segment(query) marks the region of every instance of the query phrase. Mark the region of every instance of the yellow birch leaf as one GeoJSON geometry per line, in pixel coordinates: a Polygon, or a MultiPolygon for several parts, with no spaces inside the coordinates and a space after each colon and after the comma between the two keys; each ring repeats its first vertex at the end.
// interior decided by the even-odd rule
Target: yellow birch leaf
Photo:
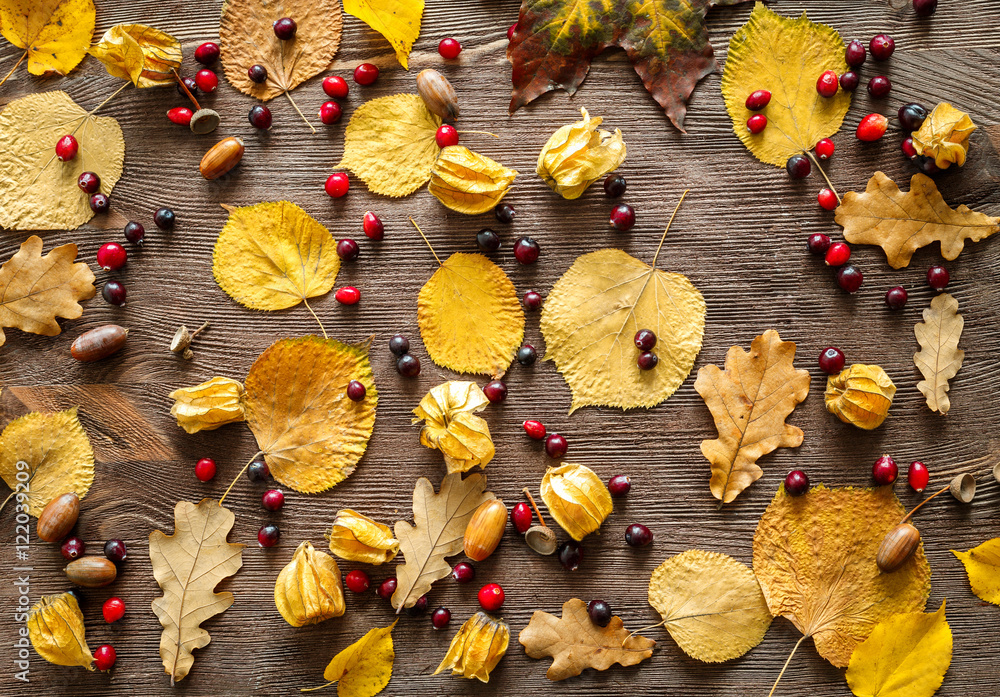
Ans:
{"type": "Polygon", "coordinates": [[[811,22],[804,13],[797,19],[779,15],[758,1],[748,22],[731,37],[721,85],[722,93],[736,134],[753,155],[765,163],[783,167],[791,155],[810,152],[817,142],[838,132],[851,103],[851,93],[842,89],[829,99],[818,94],[816,87],[817,77],[826,70],[833,70],[839,75],[847,71],[844,43],[837,31],[826,25],[811,22]],[[745,105],[747,96],[757,89],[765,89],[773,93],[766,111],[769,126],[757,134],[751,134],[745,123],[753,113],[745,105]]]}
{"type": "Polygon", "coordinates": [[[422,15],[424,8],[424,0],[344,0],[344,11],[348,14],[356,17],[384,36],[392,46],[395,51],[397,59],[404,69],[408,69],[408,57],[414,43],[419,35],[422,15]]]}
{"type": "Polygon", "coordinates": [[[620,130],[616,128],[614,134],[597,128],[603,123],[600,117],[591,118],[586,109],[580,108],[584,120],[563,126],[556,130],[543,147],[537,162],[536,173],[556,192],[568,200],[579,198],[588,187],[599,178],[616,169],[625,160],[626,148],[620,130]]]}
{"type": "Polygon", "coordinates": [[[855,649],[851,657],[846,674],[847,683],[856,697],[931,697],[941,685],[952,660],[953,636],[945,616],[945,601],[935,613],[907,613],[894,615],[879,623],[868,638],[855,649]]]}
{"type": "Polygon", "coordinates": [[[330,662],[324,672],[324,677],[329,683],[338,682],[337,697],[373,697],[382,691],[391,679],[395,655],[391,633],[395,626],[396,622],[387,627],[371,629],[360,639],[338,653],[330,662]]]}
{"type": "Polygon", "coordinates": [[[274,598],[278,611],[290,626],[298,627],[321,622],[344,614],[346,610],[340,569],[331,555],[316,550],[310,541],[303,541],[296,549],[292,559],[280,572],[275,583],[274,598]]]}
{"type": "Polygon", "coordinates": [[[262,310],[278,310],[292,307],[313,297],[324,295],[334,287],[341,261],[336,253],[336,241],[327,229],[293,202],[279,201],[228,209],[230,217],[220,233],[213,252],[213,273],[218,284],[230,297],[248,308],[262,310]]]}
{"type": "Polygon", "coordinates": [[[724,371],[713,365],[702,366],[694,386],[712,413],[719,435],[718,439],[702,441],[701,451],[711,465],[710,489],[713,495],[723,503],[729,503],[764,473],[756,461],[779,447],[798,447],[804,440],[802,430],[785,422],[797,405],[805,400],[809,390],[810,378],[808,371],[794,368],[795,343],[782,341],[776,330],[769,330],[752,341],[749,354],[737,346],[732,346],[727,354],[724,371]]]}
{"type": "Polygon", "coordinates": [[[31,75],[43,75],[54,72],[60,75],[66,75],[77,66],[87,53],[95,29],[96,12],[93,0],[0,0],[0,33],[16,47],[24,49],[28,60],[27,69],[31,75]]]}
{"type": "Polygon", "coordinates": [[[687,377],[701,348],[706,309],[703,297],[690,281],[681,274],[664,272],[643,262],[618,249],[603,249],[580,256],[552,288],[543,307],[540,326],[547,348],[545,360],[553,360],[572,391],[571,415],[579,407],[602,405],[628,409],[654,406],[670,397],[687,377]],[[658,338],[656,349],[659,361],[653,370],[639,370],[632,336],[641,328],[652,329],[658,338]]]}
{"type": "Polygon", "coordinates": [[[176,84],[175,70],[180,70],[182,55],[180,42],[172,36],[156,28],[139,24],[118,24],[107,30],[99,43],[94,45],[88,52],[104,64],[109,75],[131,81],[138,89],[176,84]]]}
{"type": "Polygon", "coordinates": [[[801,497],[792,497],[781,486],[760,520],[753,540],[753,569],[772,615],[786,617],[807,637],[812,637],[818,654],[837,667],[846,667],[855,648],[870,635],[878,623],[898,613],[922,612],[929,594],[931,571],[921,544],[907,561],[893,573],[882,573],[876,564],[876,553],[886,533],[895,527],[906,512],[890,486],[873,489],[829,488],[819,485],[801,497]]]}
{"type": "Polygon", "coordinates": [[[77,417],[76,407],[56,413],[31,413],[9,422],[0,436],[0,476],[13,491],[24,491],[27,495],[27,509],[29,514],[38,517],[50,501],[65,493],[75,492],[81,500],[86,496],[94,480],[94,455],[90,442],[77,417]],[[30,487],[23,487],[25,474],[30,482],[30,487]],[[18,489],[18,482],[22,482],[22,487],[18,489]]]}
{"type": "Polygon", "coordinates": [[[94,658],[86,642],[84,620],[75,595],[69,591],[58,595],[42,596],[38,603],[32,607],[26,623],[31,643],[40,656],[52,664],[64,666],[81,666],[92,672],[94,658]]]}
{"type": "Polygon", "coordinates": [[[215,377],[194,387],[177,389],[170,393],[169,397],[175,400],[170,412],[177,422],[187,433],[192,434],[204,430],[213,430],[230,423],[243,422],[246,418],[243,402],[243,384],[230,378],[215,377]]]}
{"type": "Polygon", "coordinates": [[[692,658],[711,663],[727,661],[743,655],[761,642],[772,621],[772,617],[756,578],[747,566],[724,554],[694,550],[689,550],[669,558],[653,571],[650,579],[648,596],[650,605],[661,615],[665,627],[681,649],[692,658]]]}
{"type": "Polygon", "coordinates": [[[89,221],[94,215],[87,196],[82,194],[77,184],[78,176],[85,171],[95,172],[101,179],[100,192],[109,195],[122,174],[125,152],[124,138],[119,124],[111,117],[90,116],[62,90],[27,95],[9,102],[0,113],[0,140],[4,145],[0,150],[0,227],[12,230],[72,230],[89,221]],[[79,151],[74,159],[62,163],[55,157],[54,148],[60,137],[73,132],[79,143],[79,151]]]}
{"type": "Polygon", "coordinates": [[[511,363],[523,338],[525,317],[514,286],[502,269],[481,254],[454,253],[439,267],[419,292],[417,317],[422,339],[429,355],[436,364],[455,371],[491,375],[502,374],[511,363]]]}
{"type": "Polygon", "coordinates": [[[966,552],[951,550],[954,555],[963,563],[967,572],[973,593],[984,601],[1000,606],[1000,538],[994,538],[966,552]]]}
{"type": "Polygon", "coordinates": [[[440,151],[435,136],[442,119],[429,111],[421,96],[413,94],[399,94],[370,100],[355,110],[345,131],[344,154],[337,167],[348,169],[363,181],[373,193],[394,197],[401,197],[413,193],[427,182],[440,151]]]}
{"type": "Polygon", "coordinates": [[[251,368],[245,382],[244,402],[247,422],[275,480],[299,492],[316,493],[326,490],[347,478],[354,470],[365,451],[373,430],[378,396],[369,362],[367,345],[348,345],[332,339],[308,336],[299,338],[279,340],[261,354],[251,368]],[[366,397],[360,402],[355,402],[347,396],[347,385],[352,380],[359,380],[366,388],[366,397]]]}
{"type": "Polygon", "coordinates": [[[925,378],[916,385],[926,400],[928,408],[944,415],[950,410],[949,380],[955,376],[963,364],[964,354],[958,347],[965,321],[958,313],[958,301],[947,292],[934,297],[929,308],[923,311],[923,322],[915,325],[915,336],[922,349],[913,356],[914,363],[925,378]]]}
{"type": "Polygon", "coordinates": [[[350,509],[337,511],[330,533],[328,535],[330,551],[337,556],[348,561],[378,565],[388,562],[395,558],[399,550],[399,542],[393,537],[392,530],[387,526],[379,523],[350,509]]]}
{"type": "Polygon", "coordinates": [[[825,405],[828,411],[836,415],[841,421],[865,430],[871,430],[879,427],[886,419],[896,391],[894,383],[879,365],[852,364],[837,375],[830,375],[827,380],[827,387],[824,395],[825,405]]]}
{"type": "Polygon", "coordinates": [[[170,675],[171,685],[187,676],[194,662],[193,650],[203,648],[211,642],[210,634],[201,627],[201,623],[227,610],[234,602],[234,595],[228,591],[217,593],[213,590],[220,582],[236,573],[242,566],[243,544],[229,543],[227,537],[235,521],[235,515],[215,500],[206,498],[197,504],[179,500],[174,509],[175,532],[172,536],[155,529],[149,536],[149,553],[155,580],[164,594],[152,601],[152,608],[163,627],[160,642],[160,655],[166,673],[170,675]]]}
{"type": "Polygon", "coordinates": [[[515,170],[509,169],[489,158],[474,152],[463,146],[456,145],[443,148],[433,166],[427,190],[449,209],[465,214],[476,215],[492,210],[507,193],[517,174],[515,170]]]}
{"type": "Polygon", "coordinates": [[[560,466],[548,468],[540,484],[540,494],[554,519],[573,539],[580,541],[589,534],[596,531],[612,511],[613,505],[610,493],[599,477],[589,468],[582,465],[564,462],[560,466]]]}
{"type": "Polygon", "coordinates": [[[458,381],[449,381],[431,389],[413,412],[416,416],[411,422],[426,421],[420,433],[420,443],[426,447],[441,450],[449,473],[466,472],[476,466],[485,467],[494,455],[495,451],[487,422],[475,414],[485,409],[489,402],[482,390],[474,382],[458,381]]]}
{"type": "Polygon", "coordinates": [[[946,103],[939,103],[928,115],[917,132],[913,133],[913,146],[918,154],[934,158],[936,166],[941,169],[947,169],[953,163],[963,167],[966,160],[969,144],[969,137],[977,128],[968,114],[957,109],[946,103]]]}
{"type": "Polygon", "coordinates": [[[484,683],[489,683],[489,674],[504,656],[509,644],[509,628],[506,623],[479,611],[463,624],[459,631],[451,641],[448,652],[433,674],[436,675],[450,668],[453,676],[460,676],[470,679],[477,679],[484,683]]]}

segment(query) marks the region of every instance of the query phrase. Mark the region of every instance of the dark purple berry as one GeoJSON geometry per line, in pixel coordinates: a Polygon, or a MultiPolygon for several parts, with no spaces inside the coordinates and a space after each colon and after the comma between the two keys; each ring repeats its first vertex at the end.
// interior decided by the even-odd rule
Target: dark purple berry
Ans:
{"type": "Polygon", "coordinates": [[[540,248],[536,241],[529,237],[522,237],[515,242],[514,249],[514,255],[518,262],[524,265],[528,265],[534,263],[539,258],[540,248]]]}
{"type": "Polygon", "coordinates": [[[422,595],[414,604],[414,605],[406,609],[407,614],[411,616],[417,616],[422,614],[427,611],[428,601],[426,595],[422,595]]]}
{"type": "Polygon", "coordinates": [[[625,540],[628,545],[635,547],[641,547],[649,545],[653,540],[653,534],[647,526],[638,523],[629,525],[625,532],[625,540]]]}
{"type": "Polygon", "coordinates": [[[576,571],[582,562],[583,558],[583,550],[580,544],[572,540],[568,540],[561,545],[558,549],[557,554],[560,564],[568,571],[576,571]]]}
{"type": "Polygon", "coordinates": [[[268,73],[265,67],[259,64],[254,64],[249,67],[248,72],[248,76],[251,81],[257,84],[264,83],[267,79],[268,73]]]}
{"type": "Polygon", "coordinates": [[[459,562],[454,567],[451,574],[455,581],[462,584],[472,582],[475,577],[475,569],[469,562],[459,562]]]}
{"type": "Polygon", "coordinates": [[[635,346],[642,351],[651,351],[655,346],[657,342],[657,338],[654,332],[648,329],[639,329],[636,333],[634,337],[635,346]]]}
{"type": "MultiPolygon", "coordinates": [[[[198,92],[197,84],[194,78],[190,77],[183,77],[181,79],[184,85],[192,95],[196,95],[198,92]]],[[[179,83],[176,88],[179,94],[183,96],[187,94],[182,86],[179,83]]]]}
{"type": "Polygon", "coordinates": [[[62,544],[60,550],[63,557],[68,560],[73,560],[83,556],[86,550],[86,544],[81,538],[74,536],[66,539],[62,544]]]}
{"type": "Polygon", "coordinates": [[[806,493],[809,488],[809,480],[806,474],[800,470],[795,470],[788,473],[784,481],[785,491],[792,496],[800,496],[806,493]]]}
{"type": "Polygon", "coordinates": [[[916,15],[921,17],[925,17],[933,15],[937,8],[938,0],[913,0],[913,8],[916,15]]]}
{"type": "Polygon", "coordinates": [[[106,542],[104,546],[104,553],[106,557],[113,562],[118,563],[124,561],[127,557],[127,548],[125,543],[120,539],[111,539],[106,542]]]}
{"type": "Polygon", "coordinates": [[[898,476],[898,468],[897,464],[891,456],[887,454],[883,454],[876,461],[873,466],[873,477],[876,483],[881,486],[885,486],[894,483],[898,476]]]}
{"type": "Polygon", "coordinates": [[[358,258],[360,251],[358,243],[352,239],[345,238],[340,240],[337,244],[336,249],[337,253],[341,260],[346,261],[352,261],[358,258]]]}
{"type": "Polygon", "coordinates": [[[394,577],[388,577],[382,581],[376,589],[376,594],[383,599],[390,599],[398,585],[397,579],[394,577]]]}
{"type": "Polygon", "coordinates": [[[860,288],[863,282],[863,274],[858,268],[852,265],[845,265],[837,269],[836,277],[837,285],[844,291],[850,294],[857,292],[860,288]]]}
{"type": "Polygon", "coordinates": [[[443,607],[439,607],[434,610],[431,616],[432,626],[436,629],[443,629],[450,623],[451,614],[449,610],[443,607]]]}
{"type": "Polygon", "coordinates": [[[917,156],[914,160],[914,162],[923,173],[930,175],[938,173],[941,169],[937,166],[934,158],[927,156],[917,156]]]}
{"type": "Polygon", "coordinates": [[[278,542],[280,538],[280,529],[276,524],[270,523],[262,526],[258,532],[258,542],[260,547],[267,548],[275,546],[278,542]]]}
{"type": "Polygon", "coordinates": [[[420,374],[420,360],[408,353],[400,357],[397,361],[397,370],[403,377],[414,377],[420,374]]]}
{"type": "Polygon", "coordinates": [[[819,357],[819,366],[826,374],[833,375],[839,374],[843,369],[845,364],[845,354],[838,348],[830,346],[823,350],[819,357]]]}
{"type": "Polygon", "coordinates": [[[533,365],[537,359],[537,353],[533,346],[529,344],[524,344],[518,351],[516,355],[517,360],[521,365],[526,366],[533,365]]]}
{"type": "Polygon", "coordinates": [[[100,189],[100,177],[94,172],[85,171],[80,174],[77,181],[78,187],[87,194],[94,194],[100,189]]]}
{"type": "Polygon", "coordinates": [[[254,127],[260,130],[266,130],[270,129],[273,121],[272,115],[268,107],[261,105],[255,105],[250,110],[248,114],[248,120],[254,127]]]}
{"type": "Polygon", "coordinates": [[[127,292],[123,284],[115,280],[108,280],[105,284],[102,290],[102,296],[107,303],[121,307],[125,304],[127,292]]]}
{"type": "Polygon", "coordinates": [[[654,353],[650,351],[647,351],[639,354],[637,358],[637,364],[640,369],[646,371],[655,368],[658,363],[658,356],[654,353]]]}
{"type": "Polygon", "coordinates": [[[891,81],[885,76],[879,75],[871,78],[867,86],[868,93],[875,98],[881,98],[887,96],[891,90],[891,81]]]}
{"type": "Polygon", "coordinates": [[[157,210],[154,214],[154,222],[159,229],[166,230],[174,229],[175,224],[175,214],[171,209],[163,207],[157,210]]]}
{"type": "Polygon", "coordinates": [[[822,233],[815,233],[810,235],[807,241],[807,248],[810,253],[820,256],[824,256],[831,245],[831,241],[830,237],[822,233]]]}
{"type": "Polygon", "coordinates": [[[568,442],[566,438],[560,434],[556,433],[550,433],[545,440],[545,450],[547,455],[552,458],[557,459],[563,457],[566,453],[568,449],[568,442]]]}
{"type": "Polygon", "coordinates": [[[541,307],[543,299],[541,295],[534,291],[529,291],[524,294],[522,302],[526,310],[533,311],[538,309],[541,307]]]}
{"type": "Polygon", "coordinates": [[[258,455],[250,464],[248,468],[247,475],[251,481],[258,482],[267,480],[270,476],[269,468],[263,455],[258,455]]]}
{"type": "Polygon", "coordinates": [[[930,266],[927,272],[927,281],[931,288],[939,292],[944,290],[950,282],[950,275],[947,269],[940,265],[930,266]]]}
{"type": "Polygon", "coordinates": [[[858,73],[852,70],[844,73],[840,76],[840,83],[841,89],[848,92],[852,92],[856,90],[860,83],[860,77],[858,73]]]}
{"type": "Polygon", "coordinates": [[[916,103],[908,103],[900,107],[897,113],[898,119],[902,128],[906,131],[911,132],[919,130],[928,114],[927,110],[921,105],[916,103]]]}
{"type": "Polygon", "coordinates": [[[885,297],[885,302],[888,307],[893,310],[898,310],[904,307],[908,298],[908,293],[902,286],[896,286],[888,290],[885,297]]]}
{"type": "Polygon", "coordinates": [[[366,388],[364,384],[357,380],[351,380],[348,384],[346,392],[350,399],[355,402],[361,402],[366,397],[366,388]]]}
{"type": "Polygon", "coordinates": [[[290,40],[295,36],[297,29],[297,24],[293,19],[287,17],[276,20],[273,24],[273,30],[277,38],[284,41],[290,40]]]}
{"type": "Polygon", "coordinates": [[[627,495],[631,487],[631,481],[629,476],[625,475],[617,475],[610,478],[608,485],[609,491],[613,497],[621,497],[627,495]]]}
{"type": "Polygon", "coordinates": [[[505,224],[509,224],[514,220],[516,213],[514,207],[506,203],[498,203],[494,209],[494,214],[497,221],[505,224]]]}
{"type": "Polygon", "coordinates": [[[483,391],[488,400],[492,403],[498,403],[504,401],[507,396],[507,389],[504,383],[500,379],[495,379],[484,386],[483,391]]]}
{"type": "Polygon", "coordinates": [[[612,209],[609,221],[611,226],[620,231],[628,231],[635,225],[635,215],[634,210],[629,204],[618,204],[612,209]]]}
{"type": "Polygon", "coordinates": [[[109,209],[110,203],[108,196],[102,193],[96,193],[91,195],[89,202],[91,210],[95,213],[105,213],[109,209]]]}
{"type": "Polygon", "coordinates": [[[390,338],[389,343],[389,348],[392,353],[398,357],[408,353],[410,347],[408,337],[398,334],[390,338]]]}
{"type": "Polygon", "coordinates": [[[867,56],[867,51],[862,41],[856,39],[850,42],[847,47],[845,53],[845,58],[848,65],[853,68],[857,68],[864,64],[867,56]]]}
{"type": "Polygon", "coordinates": [[[610,622],[612,618],[612,611],[608,603],[602,600],[591,600],[588,604],[588,614],[592,622],[599,627],[606,627],[610,622]]]}
{"type": "Polygon", "coordinates": [[[608,175],[604,181],[603,185],[606,196],[610,198],[617,198],[624,194],[627,188],[627,183],[625,177],[620,174],[613,173],[608,175]]]}
{"type": "Polygon", "coordinates": [[[811,171],[811,164],[808,158],[804,155],[800,154],[796,154],[789,157],[786,163],[786,170],[791,177],[797,179],[808,177],[811,171]]]}
{"type": "Polygon", "coordinates": [[[144,230],[144,226],[139,223],[129,221],[124,228],[124,237],[130,242],[137,244],[142,244],[145,232],[144,230]]]}
{"type": "Polygon", "coordinates": [[[499,235],[489,228],[482,228],[477,235],[476,239],[478,247],[482,250],[488,252],[495,251],[500,248],[501,242],[499,235]]]}
{"type": "Polygon", "coordinates": [[[888,60],[894,51],[895,45],[894,40],[886,34],[879,34],[872,38],[869,45],[869,49],[874,59],[878,61],[883,61],[888,60]]]}

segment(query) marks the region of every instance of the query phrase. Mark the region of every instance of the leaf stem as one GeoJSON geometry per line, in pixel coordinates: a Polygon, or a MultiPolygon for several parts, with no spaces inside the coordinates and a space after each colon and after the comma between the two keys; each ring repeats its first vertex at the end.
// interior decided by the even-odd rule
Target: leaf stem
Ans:
{"type": "Polygon", "coordinates": [[[660,622],[656,624],[640,628],[630,632],[628,636],[623,640],[621,646],[624,648],[626,642],[634,636],[640,632],[660,627],[666,624],[667,620],[665,619],[660,622]]]}
{"type": "Polygon", "coordinates": [[[19,59],[7,74],[0,82],[1,87],[13,73],[16,69],[23,61],[28,54],[26,49],[19,59]]]}
{"type": "Polygon", "coordinates": [[[831,181],[825,172],[820,162],[811,151],[804,151],[813,161],[816,165],[827,184],[837,199],[838,205],[842,203],[841,197],[840,197],[831,181]]]}
{"type": "Polygon", "coordinates": [[[906,523],[922,506],[934,498],[950,489],[950,483],[933,494],[929,496],[916,506],[900,520],[900,524],[906,523]]]}
{"type": "Polygon", "coordinates": [[[307,299],[303,298],[303,302],[307,308],[319,325],[325,339],[329,338],[322,323],[307,301],[307,299]]]}
{"type": "Polygon", "coordinates": [[[526,487],[521,490],[527,497],[531,505],[539,519],[540,523],[543,527],[547,527],[541,513],[538,509],[535,501],[531,493],[527,487],[526,487]]]}
{"type": "Polygon", "coordinates": [[[808,635],[803,635],[796,643],[781,670],[771,690],[768,695],[768,697],[772,697],[778,685],[795,653],[802,641],[806,639],[808,635]]]}
{"type": "Polygon", "coordinates": [[[688,189],[683,192],[669,220],[665,230],[662,236],[651,264],[651,268],[655,268],[658,257],[664,243],[666,235],[669,230],[674,219],[686,195],[689,191],[688,189]]]}
{"type": "Polygon", "coordinates": [[[409,219],[423,239],[429,248],[436,261],[441,265],[442,263],[439,258],[431,244],[422,231],[419,226],[411,216],[409,219]]]}
{"type": "Polygon", "coordinates": [[[10,495],[1,503],[0,504],[0,511],[1,513],[3,509],[10,500],[12,498],[15,496],[16,490],[12,491],[10,495]]]}
{"type": "Polygon", "coordinates": [[[263,454],[262,451],[258,451],[246,464],[237,475],[221,497],[218,503],[220,507],[221,507],[226,497],[239,479],[247,470],[249,466],[257,457],[259,455],[263,454]]]}
{"type": "Polygon", "coordinates": [[[306,688],[300,688],[300,692],[307,692],[316,691],[327,687],[334,684],[337,681],[332,681],[325,684],[316,687],[306,688]]]}
{"type": "Polygon", "coordinates": [[[283,92],[295,110],[315,135],[316,130],[314,127],[304,115],[295,102],[291,96],[289,91],[287,89],[283,92]]]}
{"type": "Polygon", "coordinates": [[[180,77],[176,69],[172,69],[178,83],[182,90],[189,98],[195,107],[196,111],[200,111],[201,107],[199,103],[187,86],[180,77]]]}

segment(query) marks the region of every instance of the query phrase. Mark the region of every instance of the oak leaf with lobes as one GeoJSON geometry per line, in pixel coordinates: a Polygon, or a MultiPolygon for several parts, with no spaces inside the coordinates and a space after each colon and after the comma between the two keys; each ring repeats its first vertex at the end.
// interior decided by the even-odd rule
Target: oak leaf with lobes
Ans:
{"type": "Polygon", "coordinates": [[[916,386],[925,397],[928,408],[944,415],[950,410],[949,382],[958,372],[964,359],[964,353],[958,346],[965,320],[958,313],[958,301],[949,294],[945,293],[934,297],[929,308],[923,310],[923,322],[916,325],[914,331],[921,348],[913,357],[916,366],[925,377],[916,386]]]}
{"type": "MultiPolygon", "coordinates": [[[[13,45],[26,51],[21,59],[28,58],[27,71],[33,75],[44,75],[52,72],[66,76],[85,56],[90,45],[96,22],[96,12],[93,0],[0,0],[0,33],[13,45]]],[[[0,80],[1,85],[6,77],[0,80]]]]}

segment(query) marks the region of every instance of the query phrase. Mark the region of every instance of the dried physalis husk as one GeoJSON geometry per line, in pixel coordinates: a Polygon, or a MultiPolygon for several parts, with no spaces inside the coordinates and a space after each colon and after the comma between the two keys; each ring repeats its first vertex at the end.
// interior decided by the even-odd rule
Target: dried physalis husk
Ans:
{"type": "Polygon", "coordinates": [[[946,103],[940,103],[931,112],[923,122],[919,130],[912,135],[914,147],[918,154],[933,158],[938,168],[947,169],[953,162],[961,167],[965,163],[969,146],[969,136],[977,128],[968,114],[957,109],[946,103]]]}
{"type": "Polygon", "coordinates": [[[442,451],[449,473],[468,471],[476,466],[484,467],[493,458],[495,450],[487,422],[474,413],[483,410],[489,403],[481,388],[473,382],[463,381],[449,381],[431,389],[413,412],[416,416],[411,423],[425,422],[420,434],[420,441],[423,446],[442,451]]]}
{"type": "Polygon", "coordinates": [[[75,595],[71,591],[57,595],[43,596],[37,604],[32,607],[27,620],[27,625],[30,641],[39,655],[53,664],[67,666],[81,666],[93,671],[93,656],[86,642],[84,620],[75,595]]]}
{"type": "Polygon", "coordinates": [[[328,535],[330,551],[337,556],[348,561],[377,565],[391,561],[399,552],[399,542],[394,538],[390,528],[350,509],[345,509],[337,512],[332,528],[328,535]]]}
{"type": "Polygon", "coordinates": [[[975,495],[977,487],[975,477],[971,474],[965,473],[957,476],[950,482],[949,489],[954,498],[963,503],[970,503],[973,499],[975,495]]]}
{"type": "Polygon", "coordinates": [[[509,629],[507,624],[480,611],[467,620],[453,639],[445,657],[433,675],[450,668],[453,675],[462,676],[469,679],[475,678],[484,683],[489,683],[489,673],[494,669],[506,652],[509,644],[509,629]]]}
{"type": "Polygon", "coordinates": [[[993,468],[992,472],[995,479],[1000,484],[1000,463],[997,463],[993,468]]]}
{"type": "Polygon", "coordinates": [[[837,375],[829,377],[825,397],[826,408],[845,422],[870,431],[880,426],[888,414],[896,389],[894,384],[882,368],[876,365],[853,364],[837,375]]]}
{"type": "Polygon", "coordinates": [[[345,614],[345,604],[340,570],[332,556],[315,549],[311,542],[305,540],[297,548],[291,561],[280,572],[275,584],[274,597],[276,606],[283,618],[293,627],[315,624],[345,614]]]}
{"type": "Polygon", "coordinates": [[[597,530],[612,510],[613,506],[610,493],[599,477],[590,469],[582,465],[568,463],[564,463],[558,467],[548,469],[541,482],[540,493],[551,514],[556,521],[573,539],[580,541],[589,534],[597,530]]]}
{"type": "Polygon", "coordinates": [[[205,430],[213,430],[226,424],[245,421],[244,407],[242,402],[243,386],[240,382],[227,378],[215,377],[197,386],[175,390],[169,396],[175,400],[171,413],[183,429],[190,434],[205,430]]]}
{"type": "Polygon", "coordinates": [[[591,118],[586,109],[581,109],[583,120],[559,128],[549,139],[539,155],[536,172],[554,191],[569,200],[578,198],[595,181],[620,166],[626,157],[626,147],[619,129],[615,129],[614,134],[597,128],[603,121],[599,117],[591,118]]]}
{"type": "Polygon", "coordinates": [[[432,169],[428,189],[443,205],[457,212],[473,215],[480,214],[490,210],[506,195],[517,174],[515,170],[509,169],[489,158],[478,154],[462,146],[455,145],[443,148],[432,169]]]}

